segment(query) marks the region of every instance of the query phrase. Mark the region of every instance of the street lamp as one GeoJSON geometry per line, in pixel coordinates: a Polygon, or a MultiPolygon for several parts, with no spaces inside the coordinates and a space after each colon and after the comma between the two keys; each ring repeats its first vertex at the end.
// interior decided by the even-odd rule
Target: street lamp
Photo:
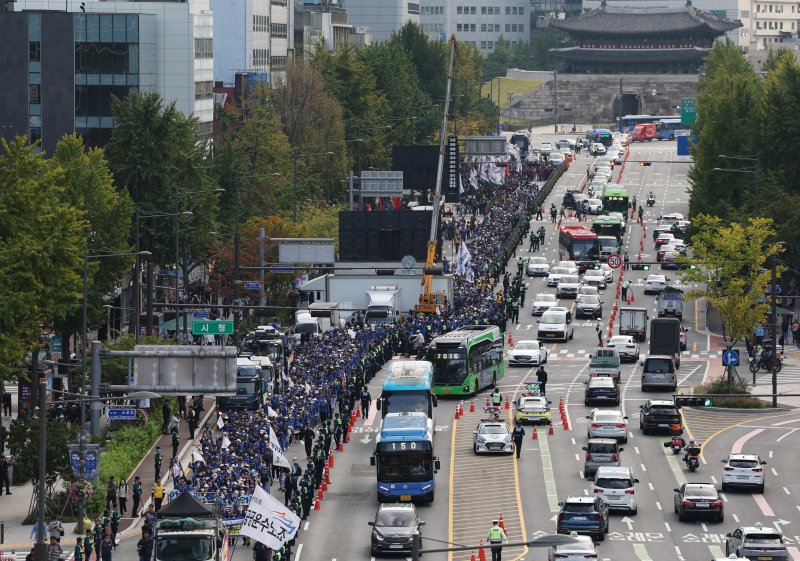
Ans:
{"type": "Polygon", "coordinates": [[[297,162],[299,158],[319,156],[329,156],[335,154],[329,150],[325,152],[313,153],[295,153],[292,155],[293,161],[293,223],[297,224],[297,162]]]}
{"type": "MultiPolygon", "coordinates": [[[[86,362],[88,331],[88,260],[93,259],[134,256],[139,257],[148,257],[152,255],[150,251],[142,251],[123,253],[99,253],[90,255],[88,246],[84,248],[83,263],[83,290],[82,313],[82,338],[80,392],[83,397],[85,392],[86,362]]],[[[45,489],[44,479],[46,474],[45,460],[46,444],[44,439],[40,439],[40,452],[38,493],[43,501],[45,489]]],[[[46,390],[44,376],[39,379],[40,387],[40,430],[44,430],[44,410],[46,406],[46,390]]],[[[81,457],[83,453],[85,422],[85,407],[80,407],[80,424],[79,441],[81,457]]],[[[37,539],[45,544],[45,557],[46,555],[46,544],[44,534],[44,509],[42,508],[38,514],[39,528],[37,539]]],[[[91,425],[92,433],[99,432],[99,415],[94,410],[91,416],[91,425]]],[[[83,503],[79,500],[79,520],[78,527],[79,533],[83,534],[83,503]]],[[[41,559],[37,555],[37,561],[41,559]]],[[[83,473],[81,467],[81,478],[83,473]]]]}
{"type": "Polygon", "coordinates": [[[722,168],[718,167],[712,168],[712,171],[719,172],[742,173],[754,174],[755,184],[755,212],[756,216],[760,216],[760,162],[757,157],[733,156],[719,155],[719,159],[732,160],[739,160],[753,163],[753,168],[736,169],[732,168],[722,168]]]}

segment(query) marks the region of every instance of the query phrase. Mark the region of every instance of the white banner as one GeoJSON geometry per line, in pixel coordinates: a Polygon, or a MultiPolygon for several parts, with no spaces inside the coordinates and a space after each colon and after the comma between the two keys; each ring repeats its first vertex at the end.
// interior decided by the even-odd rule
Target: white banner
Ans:
{"type": "Polygon", "coordinates": [[[223,440],[222,441],[221,446],[223,449],[227,449],[231,444],[231,442],[227,436],[223,436],[223,440]]]}
{"type": "Polygon", "coordinates": [[[268,416],[269,418],[278,417],[278,415],[269,405],[268,407],[268,416]]]}
{"type": "Polygon", "coordinates": [[[292,468],[284,455],[281,446],[275,433],[272,427],[270,427],[270,434],[269,445],[273,455],[272,463],[275,465],[285,467],[289,469],[292,468]]]}
{"type": "Polygon", "coordinates": [[[202,456],[201,452],[197,451],[198,450],[193,450],[191,454],[192,462],[193,464],[197,462],[204,464],[206,463],[203,456],[202,456]]]}
{"type": "Polygon", "coordinates": [[[240,531],[240,535],[252,538],[273,550],[278,550],[285,543],[294,537],[301,521],[291,510],[269,494],[262,487],[257,486],[250,502],[240,531]]]}

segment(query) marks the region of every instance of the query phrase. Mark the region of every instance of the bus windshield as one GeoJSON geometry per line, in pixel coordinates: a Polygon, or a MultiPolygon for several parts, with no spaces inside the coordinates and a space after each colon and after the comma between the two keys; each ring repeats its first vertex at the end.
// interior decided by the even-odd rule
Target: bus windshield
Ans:
{"type": "Polygon", "coordinates": [[[419,391],[384,391],[383,396],[385,400],[383,415],[390,413],[407,412],[421,412],[431,417],[431,401],[428,393],[419,391]]]}
{"type": "Polygon", "coordinates": [[[572,253],[571,257],[573,260],[580,261],[594,260],[598,258],[597,247],[597,243],[596,239],[572,239],[572,253]]]}
{"type": "Polygon", "coordinates": [[[431,451],[414,451],[405,450],[398,452],[382,451],[378,458],[377,475],[378,481],[392,483],[390,482],[428,481],[432,479],[432,456],[431,451]]]}
{"type": "Polygon", "coordinates": [[[462,350],[454,350],[445,352],[440,352],[436,350],[432,350],[432,355],[429,359],[434,364],[434,383],[440,385],[457,385],[462,383],[465,379],[467,375],[466,362],[466,353],[462,350]]]}

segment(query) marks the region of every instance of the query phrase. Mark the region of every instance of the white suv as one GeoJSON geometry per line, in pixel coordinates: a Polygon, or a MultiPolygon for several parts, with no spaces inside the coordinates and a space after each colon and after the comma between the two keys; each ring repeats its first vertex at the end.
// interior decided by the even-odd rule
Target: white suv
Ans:
{"type": "Polygon", "coordinates": [[[759,456],[755,454],[730,454],[727,459],[722,460],[722,464],[724,464],[722,476],[722,490],[726,491],[732,487],[756,487],[759,493],[763,493],[765,484],[765,472],[763,467],[767,463],[761,460],[759,456]]]}
{"type": "Polygon", "coordinates": [[[594,493],[599,494],[611,510],[625,510],[634,516],[638,511],[638,506],[634,486],[639,480],[634,478],[630,467],[599,466],[595,475],[594,493]]]}

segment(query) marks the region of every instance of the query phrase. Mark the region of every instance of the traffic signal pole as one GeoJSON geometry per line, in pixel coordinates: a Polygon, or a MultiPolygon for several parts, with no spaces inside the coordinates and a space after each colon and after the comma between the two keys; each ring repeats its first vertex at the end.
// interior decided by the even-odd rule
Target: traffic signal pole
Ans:
{"type": "Polygon", "coordinates": [[[776,285],[777,263],[777,259],[773,256],[771,260],[771,329],[773,344],[773,357],[771,365],[772,377],[772,407],[776,409],[778,405],[777,400],[777,347],[778,343],[777,332],[777,300],[776,295],[777,289],[776,285]]]}

